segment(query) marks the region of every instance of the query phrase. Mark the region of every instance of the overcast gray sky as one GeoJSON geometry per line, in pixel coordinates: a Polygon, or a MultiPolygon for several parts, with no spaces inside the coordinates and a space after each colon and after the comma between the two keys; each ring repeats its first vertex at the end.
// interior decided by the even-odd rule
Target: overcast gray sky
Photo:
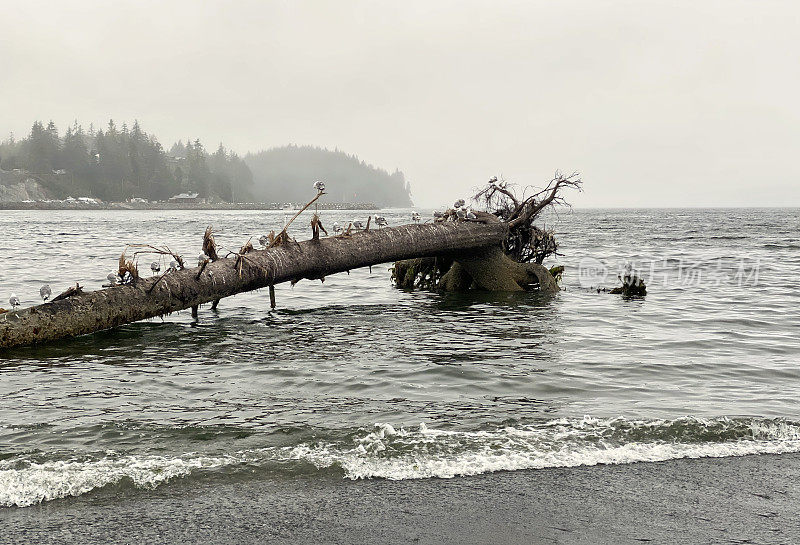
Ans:
{"type": "Polygon", "coordinates": [[[0,1],[0,131],[26,134],[33,120],[54,120],[61,130],[75,118],[86,124],[137,119],[166,146],[179,138],[198,137],[212,148],[220,141],[241,153],[291,143],[336,147],[389,170],[400,168],[411,182],[415,203],[429,207],[449,202],[497,174],[522,184],[543,182],[557,169],[582,172],[586,191],[572,200],[577,206],[701,206],[800,205],[800,4],[793,2],[504,1],[329,1],[80,1],[76,2],[0,1]]]}

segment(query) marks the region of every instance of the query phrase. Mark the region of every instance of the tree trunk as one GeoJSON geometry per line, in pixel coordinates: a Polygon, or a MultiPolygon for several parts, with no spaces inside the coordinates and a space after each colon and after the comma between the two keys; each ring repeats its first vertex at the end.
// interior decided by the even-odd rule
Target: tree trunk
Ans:
{"type": "Polygon", "coordinates": [[[188,268],[156,277],[139,279],[135,284],[118,286],[72,296],[26,309],[0,314],[0,349],[77,336],[194,307],[226,297],[288,281],[294,283],[304,278],[315,279],[361,267],[400,260],[447,255],[460,258],[471,279],[490,290],[492,278],[515,290],[521,289],[519,282],[530,274],[529,265],[517,264],[503,255],[500,246],[507,234],[506,223],[445,222],[361,231],[348,236],[330,237],[297,243],[291,242],[265,250],[252,251],[234,259],[220,259],[201,268],[188,268]],[[483,266],[495,267],[484,276],[477,271],[483,266]],[[508,275],[516,279],[513,287],[507,280],[508,275]]]}

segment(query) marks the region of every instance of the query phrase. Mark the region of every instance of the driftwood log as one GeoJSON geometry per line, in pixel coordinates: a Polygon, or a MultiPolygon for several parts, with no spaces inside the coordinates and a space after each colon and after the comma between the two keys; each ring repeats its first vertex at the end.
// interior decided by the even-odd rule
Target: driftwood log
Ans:
{"type": "MultiPolygon", "coordinates": [[[[472,211],[461,199],[448,211],[436,214],[436,222],[370,230],[352,230],[352,224],[339,236],[320,238],[320,231],[326,232],[316,213],[312,221],[312,239],[297,243],[288,236],[287,226],[276,236],[271,232],[266,249],[256,251],[250,241],[228,259],[217,256],[211,229],[206,230],[199,267],[187,268],[182,258],[168,250],[144,245],[145,250],[172,256],[175,261],[163,275],[141,278],[134,261],[120,256],[118,276],[124,283],[93,292],[85,292],[78,286],[42,305],[0,313],[0,350],[83,335],[187,309],[196,317],[200,305],[211,302],[214,309],[221,298],[262,288],[269,288],[271,308],[275,306],[274,285],[288,281],[293,284],[302,279],[323,279],[327,276],[357,268],[394,262],[393,277],[398,287],[459,291],[474,289],[497,291],[517,291],[536,289],[546,293],[556,293],[559,289],[553,274],[540,264],[546,256],[555,254],[557,249],[552,233],[537,228],[532,224],[541,211],[564,201],[558,192],[566,187],[580,189],[581,182],[576,173],[566,177],[557,172],[546,188],[527,197],[518,197],[502,180],[492,179],[487,187],[474,197],[475,202],[482,201],[490,212],[472,211]]],[[[292,220],[324,194],[324,186],[316,186],[319,192],[292,220]]]]}
{"type": "Polygon", "coordinates": [[[72,296],[25,309],[0,313],[0,349],[78,336],[194,307],[240,293],[303,279],[316,279],[357,268],[413,258],[432,258],[453,260],[470,273],[471,279],[488,289],[521,290],[526,283],[538,282],[545,291],[558,290],[545,268],[535,264],[515,263],[499,249],[508,232],[508,225],[502,222],[447,222],[431,224],[417,224],[355,232],[343,236],[320,238],[299,242],[288,242],[263,250],[253,250],[243,255],[206,263],[199,267],[181,269],[159,276],[138,279],[133,283],[114,286],[92,292],[79,292],[72,296]]]}

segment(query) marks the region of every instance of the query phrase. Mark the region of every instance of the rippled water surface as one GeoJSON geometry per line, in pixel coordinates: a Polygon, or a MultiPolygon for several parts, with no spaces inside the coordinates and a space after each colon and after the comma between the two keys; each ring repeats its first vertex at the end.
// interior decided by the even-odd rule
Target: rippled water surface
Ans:
{"type": "MultiPolygon", "coordinates": [[[[224,299],[216,312],[202,307],[198,324],[185,312],[65,342],[0,353],[0,506],[24,505],[92,491],[114,484],[147,488],[208,471],[225,476],[246,471],[393,478],[451,477],[499,470],[800,451],[800,211],[796,210],[577,210],[549,218],[564,255],[550,262],[566,265],[562,292],[551,299],[533,293],[452,295],[399,291],[390,286],[389,264],[277,288],[278,310],[270,311],[266,291],[224,299]],[[649,282],[647,297],[627,300],[595,289],[614,286],[625,262],[632,262],[649,282]]],[[[206,225],[214,225],[219,245],[232,250],[285,222],[284,212],[181,211],[77,212],[9,211],[0,218],[0,294],[3,302],[15,292],[25,306],[37,303],[40,284],[49,282],[55,294],[76,283],[98,290],[127,243],[165,244],[194,262],[206,225]]],[[[366,212],[323,212],[325,224],[366,218],[366,212]]],[[[409,210],[385,211],[390,224],[406,223],[409,210]]]]}

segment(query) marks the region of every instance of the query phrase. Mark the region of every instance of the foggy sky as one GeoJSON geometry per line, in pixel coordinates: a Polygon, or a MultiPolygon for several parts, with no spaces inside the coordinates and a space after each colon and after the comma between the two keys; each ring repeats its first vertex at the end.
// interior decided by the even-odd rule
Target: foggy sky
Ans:
{"type": "Polygon", "coordinates": [[[211,149],[221,141],[240,153],[291,143],[337,147],[382,168],[404,170],[418,206],[437,206],[463,196],[495,174],[523,184],[545,182],[556,169],[582,172],[586,192],[571,199],[577,206],[800,206],[800,62],[800,5],[790,2],[505,1],[299,2],[101,1],[49,2],[0,0],[0,131],[24,136],[34,120],[54,120],[61,130],[74,120],[104,126],[110,117],[120,123],[137,119],[166,146],[178,139],[199,137],[211,149]]]}

